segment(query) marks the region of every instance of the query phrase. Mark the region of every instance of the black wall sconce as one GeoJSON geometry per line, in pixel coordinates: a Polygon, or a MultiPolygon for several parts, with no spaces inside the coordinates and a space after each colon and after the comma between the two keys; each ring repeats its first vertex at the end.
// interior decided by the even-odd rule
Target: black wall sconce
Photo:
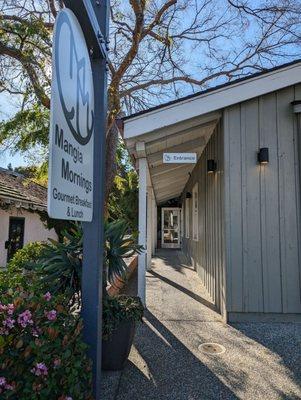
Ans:
{"type": "Polygon", "coordinates": [[[192,198],[192,196],[190,192],[186,192],[186,198],[188,199],[192,198]]]}
{"type": "Polygon", "coordinates": [[[260,149],[257,156],[258,160],[258,163],[263,164],[268,164],[269,162],[269,149],[267,148],[260,148],[260,149]]]}
{"type": "Polygon", "coordinates": [[[217,164],[215,160],[211,159],[207,160],[207,172],[209,173],[213,173],[215,172],[217,168],[217,164]]]}

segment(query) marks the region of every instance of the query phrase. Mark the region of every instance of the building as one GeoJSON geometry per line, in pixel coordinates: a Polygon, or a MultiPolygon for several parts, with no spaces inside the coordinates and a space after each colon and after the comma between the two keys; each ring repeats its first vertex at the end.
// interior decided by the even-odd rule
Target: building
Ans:
{"type": "Polygon", "coordinates": [[[9,260],[15,253],[19,249],[29,242],[40,241],[45,241],[49,238],[58,239],[54,230],[48,230],[40,218],[47,215],[47,189],[25,178],[18,173],[0,168],[0,267],[4,267],[9,260]]]}
{"type": "Polygon", "coordinates": [[[124,118],[124,138],[129,152],[136,161],[139,172],[139,241],[148,249],[139,259],[139,294],[145,301],[145,270],[150,267],[151,256],[160,242],[163,247],[180,248],[188,256],[225,321],[301,320],[301,215],[300,211],[301,129],[301,60],[222,85],[124,118]],[[196,153],[197,163],[168,163],[162,158],[165,153],[196,153]]]}

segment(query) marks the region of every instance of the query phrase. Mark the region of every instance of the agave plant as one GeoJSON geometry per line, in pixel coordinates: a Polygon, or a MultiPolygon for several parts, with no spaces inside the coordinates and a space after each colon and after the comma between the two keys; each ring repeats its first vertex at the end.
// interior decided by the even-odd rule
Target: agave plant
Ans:
{"type": "MultiPolygon", "coordinates": [[[[49,290],[54,293],[63,292],[70,297],[70,305],[74,305],[74,302],[81,304],[81,285],[82,265],[83,243],[83,232],[80,224],[74,224],[70,230],[63,233],[63,241],[61,242],[50,240],[50,243],[44,245],[43,251],[40,257],[35,264],[28,265],[27,268],[35,271],[41,278],[41,282],[46,285],[49,290]]],[[[105,240],[104,247],[104,270],[109,281],[111,284],[116,276],[122,276],[126,271],[127,267],[125,259],[132,256],[136,253],[141,253],[143,248],[135,242],[134,237],[128,234],[129,226],[124,220],[105,223],[104,236],[105,240]]],[[[104,290],[106,286],[106,277],[104,283],[104,290]]]]}
{"type": "Polygon", "coordinates": [[[82,255],[83,249],[83,232],[80,224],[74,224],[70,230],[63,232],[63,241],[61,242],[49,239],[49,243],[43,245],[43,250],[38,260],[34,263],[28,264],[27,269],[33,270],[41,277],[40,281],[53,293],[66,293],[66,295],[70,297],[71,306],[77,301],[81,302],[80,294],[81,290],[82,255]]]}
{"type": "Polygon", "coordinates": [[[134,237],[128,234],[129,227],[128,223],[123,220],[119,220],[115,221],[106,223],[104,231],[105,235],[105,262],[107,269],[107,277],[109,282],[112,284],[116,276],[121,277],[124,275],[127,269],[127,265],[125,259],[132,257],[135,254],[140,254],[144,248],[142,246],[137,244],[134,237]]]}

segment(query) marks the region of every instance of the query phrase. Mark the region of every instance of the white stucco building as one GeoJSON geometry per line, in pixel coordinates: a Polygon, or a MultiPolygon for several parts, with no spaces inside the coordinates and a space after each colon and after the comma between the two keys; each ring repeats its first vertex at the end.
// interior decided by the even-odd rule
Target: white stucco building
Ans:
{"type": "Polygon", "coordinates": [[[49,238],[58,239],[54,229],[48,230],[45,224],[41,221],[41,216],[46,215],[47,205],[47,190],[43,187],[34,183],[17,173],[0,168],[0,267],[4,267],[8,261],[18,249],[22,248],[26,244],[30,242],[41,241],[45,241],[49,238]]]}

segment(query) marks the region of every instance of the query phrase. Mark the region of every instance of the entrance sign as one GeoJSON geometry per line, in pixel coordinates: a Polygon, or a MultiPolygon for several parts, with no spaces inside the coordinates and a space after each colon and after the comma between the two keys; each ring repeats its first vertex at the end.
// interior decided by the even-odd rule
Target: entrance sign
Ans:
{"type": "Polygon", "coordinates": [[[197,154],[195,153],[163,153],[163,163],[190,163],[195,164],[197,161],[197,154]]]}
{"type": "Polygon", "coordinates": [[[91,221],[93,214],[93,162],[94,140],[94,91],[92,71],[90,58],[83,32],[79,23],[73,12],[68,8],[61,10],[56,19],[53,42],[52,81],[50,131],[48,204],[48,215],[53,218],[82,221],[91,221]]]}

